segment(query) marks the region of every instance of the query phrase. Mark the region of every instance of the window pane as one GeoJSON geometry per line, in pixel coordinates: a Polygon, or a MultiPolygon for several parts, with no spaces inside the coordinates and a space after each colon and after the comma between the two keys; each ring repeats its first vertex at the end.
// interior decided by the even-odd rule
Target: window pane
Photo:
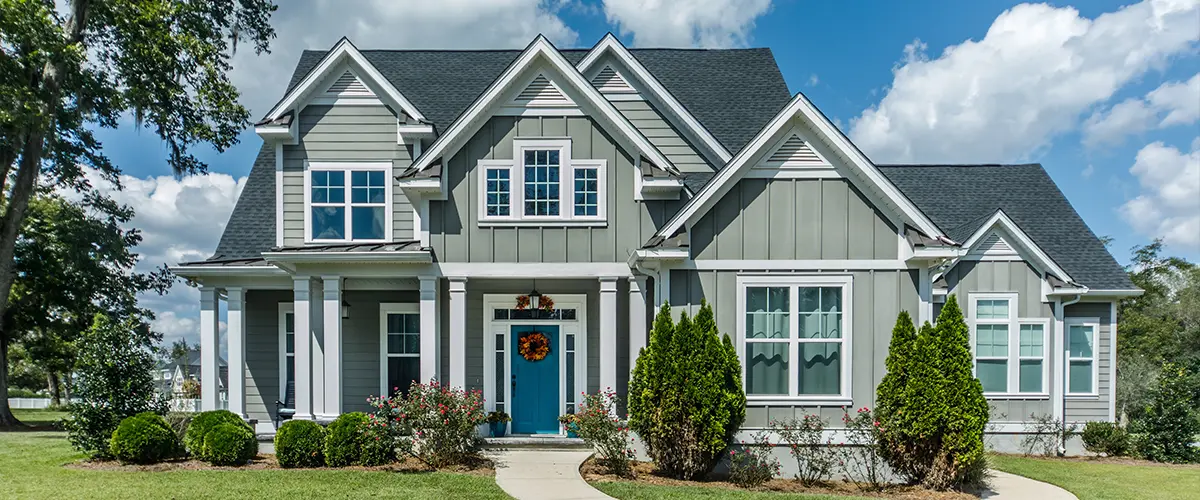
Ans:
{"type": "Polygon", "coordinates": [[[759,395],[787,395],[789,390],[788,383],[788,370],[789,348],[787,343],[750,343],[746,344],[747,362],[746,379],[746,394],[759,395]]]}
{"type": "Polygon", "coordinates": [[[976,317],[979,319],[1009,319],[1009,304],[1007,299],[994,299],[992,300],[977,300],[976,317]]]}
{"type": "Polygon", "coordinates": [[[387,337],[387,353],[392,354],[399,354],[403,353],[402,335],[394,334],[389,334],[387,337]]]}
{"type": "Polygon", "coordinates": [[[294,334],[290,332],[285,334],[285,354],[294,354],[294,334]]]}
{"type": "Polygon", "coordinates": [[[1070,357],[1093,357],[1093,327],[1084,325],[1071,325],[1069,328],[1069,347],[1070,357]]]}
{"type": "Polygon", "coordinates": [[[808,312],[818,312],[820,309],[820,292],[818,288],[805,288],[803,287],[799,289],[799,312],[802,314],[808,312]]]}
{"type": "Polygon", "coordinates": [[[412,334],[420,333],[420,314],[404,314],[404,332],[412,334]]]}
{"type": "Polygon", "coordinates": [[[838,312],[842,310],[841,305],[841,288],[833,287],[825,287],[820,288],[821,310],[824,312],[838,312]]]}
{"type": "Polygon", "coordinates": [[[404,332],[403,315],[399,314],[387,314],[387,333],[392,334],[404,332]]]}
{"type": "Polygon", "coordinates": [[[976,356],[981,357],[1008,357],[1008,325],[978,325],[976,328],[976,356]]]}
{"type": "Polygon", "coordinates": [[[295,376],[294,361],[294,356],[287,356],[285,360],[285,379],[283,382],[283,387],[285,387],[283,405],[286,408],[294,408],[294,396],[295,392],[294,387],[295,376]]]}
{"type": "Polygon", "coordinates": [[[1043,356],[1044,328],[1042,325],[1020,325],[1020,351],[1019,355],[1023,357],[1030,356],[1043,356]]]}
{"type": "Polygon", "coordinates": [[[285,325],[285,332],[290,333],[294,332],[294,313],[285,313],[284,317],[285,325]]]}
{"type": "Polygon", "coordinates": [[[789,326],[789,287],[747,287],[747,300],[746,329],[748,338],[786,338],[790,337],[789,326]]]}
{"type": "Polygon", "coordinates": [[[1093,391],[1092,384],[1092,361],[1088,360],[1082,361],[1070,361],[1069,366],[1069,393],[1090,393],[1093,391]]]}
{"type": "Polygon", "coordinates": [[[1042,360],[1019,360],[1019,391],[1023,393],[1039,393],[1043,391],[1042,384],[1042,360]]]}
{"type": "Polygon", "coordinates": [[[594,216],[598,214],[597,193],[597,168],[576,168],[574,185],[575,191],[575,215],[582,216],[594,216]]]}
{"type": "Polygon", "coordinates": [[[575,401],[575,396],[576,392],[575,385],[575,358],[576,354],[573,352],[567,352],[565,362],[566,364],[565,369],[566,375],[565,388],[567,401],[575,401]]]}
{"type": "Polygon", "coordinates": [[[982,384],[984,392],[993,392],[1000,393],[1007,392],[1007,378],[1008,376],[1006,360],[977,360],[977,377],[982,384]]]}
{"type": "Polygon", "coordinates": [[[356,240],[375,240],[384,239],[385,222],[384,218],[386,211],[384,207],[352,207],[352,218],[353,230],[352,237],[356,240]]]}
{"type": "Polygon", "coordinates": [[[840,343],[800,343],[801,366],[799,372],[799,394],[804,395],[835,395],[840,393],[840,373],[841,369],[840,354],[840,343]]]}
{"type": "Polygon", "coordinates": [[[345,209],[342,207],[312,207],[312,235],[313,239],[323,239],[338,240],[345,239],[345,209]]]}
{"type": "Polygon", "coordinates": [[[418,334],[407,334],[403,336],[404,340],[404,353],[409,354],[420,354],[420,338],[418,334]]]}
{"type": "Polygon", "coordinates": [[[495,352],[495,401],[498,403],[502,403],[505,401],[504,392],[506,382],[505,373],[505,366],[504,364],[505,356],[504,352],[495,352]]]}
{"type": "Polygon", "coordinates": [[[420,376],[419,369],[419,358],[411,357],[390,357],[387,361],[388,368],[386,381],[387,387],[392,393],[399,392],[406,395],[413,381],[419,380],[420,376]]]}
{"type": "Polygon", "coordinates": [[[510,215],[509,199],[509,181],[510,171],[507,169],[488,169],[487,174],[488,181],[486,188],[487,199],[486,200],[486,207],[487,215],[496,216],[506,216],[510,215]]]}

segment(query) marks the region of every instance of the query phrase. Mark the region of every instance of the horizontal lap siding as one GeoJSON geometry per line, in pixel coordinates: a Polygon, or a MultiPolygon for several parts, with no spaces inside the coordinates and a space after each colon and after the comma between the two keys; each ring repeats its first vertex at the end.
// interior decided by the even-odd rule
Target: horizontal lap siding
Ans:
{"type": "MultiPolygon", "coordinates": [[[[399,174],[412,163],[408,147],[396,144],[396,116],[384,106],[311,106],[304,107],[299,116],[299,145],[284,145],[283,184],[284,221],[284,245],[289,246],[304,245],[304,178],[305,161],[342,162],[369,161],[393,163],[393,176],[399,174]]],[[[412,240],[413,221],[412,208],[401,190],[393,188],[393,240],[412,240]]]]}
{"type": "Polygon", "coordinates": [[[366,401],[368,397],[380,395],[381,382],[380,367],[381,345],[381,326],[380,303],[402,303],[415,304],[419,302],[418,291],[348,291],[343,293],[343,300],[349,305],[350,317],[343,320],[343,408],[345,412],[358,411],[371,411],[366,401]]]}
{"type": "Polygon", "coordinates": [[[1098,355],[1099,383],[1097,387],[1099,395],[1097,398],[1068,398],[1065,403],[1066,421],[1110,421],[1110,408],[1114,382],[1111,378],[1111,343],[1112,327],[1110,303],[1078,303],[1065,307],[1065,318],[1099,318],[1098,355]]]}
{"type": "Polygon", "coordinates": [[[265,422],[274,420],[276,411],[275,401],[280,400],[279,333],[279,306],[281,302],[290,303],[293,299],[292,293],[287,291],[249,290],[246,295],[246,311],[245,315],[246,335],[246,383],[247,413],[250,418],[265,422]]]}
{"type": "Polygon", "coordinates": [[[624,117],[637,129],[682,172],[710,172],[715,169],[699,154],[697,149],[674,127],[662,115],[649,101],[614,101],[613,104],[624,117]]]}

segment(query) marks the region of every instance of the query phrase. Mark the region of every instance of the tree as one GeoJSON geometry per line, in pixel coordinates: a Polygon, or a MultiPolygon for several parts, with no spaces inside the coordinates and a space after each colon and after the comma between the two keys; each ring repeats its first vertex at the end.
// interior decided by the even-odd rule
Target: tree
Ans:
{"type": "MultiPolygon", "coordinates": [[[[123,116],[132,115],[137,126],[149,128],[165,142],[168,163],[177,175],[203,172],[207,166],[192,154],[197,145],[210,145],[220,152],[236,143],[238,134],[249,124],[249,110],[237,103],[238,93],[228,77],[233,49],[244,39],[257,52],[266,51],[275,33],[268,23],[275,6],[268,0],[68,0],[59,12],[57,2],[29,0],[0,0],[0,210],[0,317],[7,317],[9,294],[17,277],[15,254],[19,233],[41,178],[60,189],[90,191],[84,168],[92,168],[116,184],[120,170],[104,156],[94,130],[118,127],[123,116]]],[[[0,392],[6,391],[8,331],[0,325],[0,392]]],[[[0,399],[0,427],[16,424],[5,399],[0,399]]]]}
{"type": "Polygon", "coordinates": [[[1189,387],[1187,373],[1182,367],[1172,363],[1166,363],[1162,368],[1157,387],[1144,411],[1145,416],[1135,426],[1140,436],[1137,442],[1138,452],[1147,459],[1163,462],[1186,463],[1200,460],[1200,453],[1193,444],[1200,431],[1200,417],[1192,404],[1193,394],[1189,387]]]}

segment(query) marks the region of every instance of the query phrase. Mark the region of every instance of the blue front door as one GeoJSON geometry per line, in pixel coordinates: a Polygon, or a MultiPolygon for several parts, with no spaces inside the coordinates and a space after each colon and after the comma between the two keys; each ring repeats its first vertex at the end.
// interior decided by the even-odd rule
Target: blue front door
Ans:
{"type": "Polygon", "coordinates": [[[558,351],[562,348],[560,344],[559,325],[536,325],[532,326],[511,326],[512,378],[512,433],[517,434],[557,434],[559,430],[557,418],[560,413],[559,374],[558,351]],[[535,361],[528,360],[520,352],[521,338],[538,333],[544,335],[549,341],[549,351],[543,359],[535,361]]]}

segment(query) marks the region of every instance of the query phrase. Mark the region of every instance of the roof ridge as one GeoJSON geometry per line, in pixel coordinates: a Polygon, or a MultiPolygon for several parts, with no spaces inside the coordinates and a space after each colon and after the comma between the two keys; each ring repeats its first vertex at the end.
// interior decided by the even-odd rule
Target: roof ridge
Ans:
{"type": "Polygon", "coordinates": [[[1044,168],[1040,162],[1031,162],[1029,163],[875,163],[877,167],[889,168],[894,167],[948,167],[965,168],[988,167],[1035,167],[1044,168]]]}

